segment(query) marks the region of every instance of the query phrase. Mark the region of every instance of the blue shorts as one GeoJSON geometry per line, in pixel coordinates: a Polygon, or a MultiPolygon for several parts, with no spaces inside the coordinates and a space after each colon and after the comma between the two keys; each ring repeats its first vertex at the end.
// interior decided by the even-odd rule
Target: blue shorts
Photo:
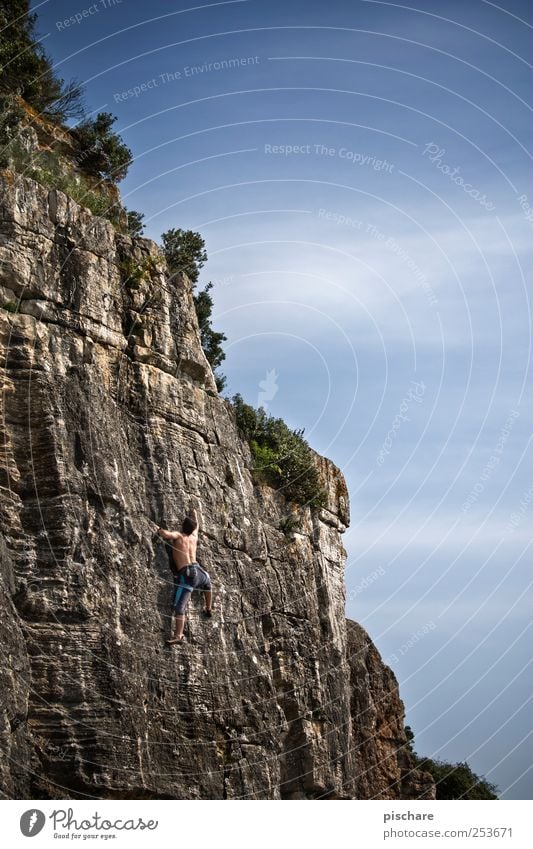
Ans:
{"type": "Polygon", "coordinates": [[[173,604],[173,610],[176,615],[184,615],[192,593],[196,589],[204,591],[211,590],[211,581],[207,572],[197,563],[194,563],[180,570],[174,580],[176,588],[173,604]]]}

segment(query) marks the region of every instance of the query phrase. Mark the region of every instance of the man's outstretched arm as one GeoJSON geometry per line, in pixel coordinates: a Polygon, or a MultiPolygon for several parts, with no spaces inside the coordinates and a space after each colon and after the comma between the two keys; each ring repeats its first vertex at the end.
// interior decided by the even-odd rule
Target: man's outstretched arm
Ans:
{"type": "Polygon", "coordinates": [[[169,541],[177,539],[178,535],[178,532],[173,532],[159,527],[157,530],[157,534],[165,540],[169,540],[169,541]]]}

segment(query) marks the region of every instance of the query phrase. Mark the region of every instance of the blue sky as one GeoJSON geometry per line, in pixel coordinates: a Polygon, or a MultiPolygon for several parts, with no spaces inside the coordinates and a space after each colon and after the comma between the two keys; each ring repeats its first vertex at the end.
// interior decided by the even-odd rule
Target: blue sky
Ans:
{"type": "Polygon", "coordinates": [[[532,798],[528,597],[530,592],[533,493],[531,426],[525,405],[530,379],[531,310],[528,294],[531,268],[533,213],[531,153],[531,9],[526,2],[429,2],[412,6],[385,2],[304,2],[300,0],[207,3],[59,2],[35,3],[45,44],[64,76],[84,81],[90,108],[111,110],[136,159],[122,188],[128,207],[146,212],[147,235],[155,238],[172,226],[201,230],[210,256],[201,279],[215,282],[215,326],[227,333],[227,387],[256,405],[262,398],[272,413],[305,430],[312,445],[342,467],[351,492],[352,526],[346,535],[348,615],[363,623],[397,676],[419,752],[469,764],[498,785],[505,798],[532,798]]]}

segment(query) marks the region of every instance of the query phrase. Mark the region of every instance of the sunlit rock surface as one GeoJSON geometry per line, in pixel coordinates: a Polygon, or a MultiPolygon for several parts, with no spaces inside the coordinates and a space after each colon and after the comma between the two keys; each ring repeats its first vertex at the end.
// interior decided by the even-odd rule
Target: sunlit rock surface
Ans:
{"type": "Polygon", "coordinates": [[[411,798],[434,796],[433,783],[415,771],[404,748],[403,708],[394,677],[360,627],[346,624],[344,610],[344,552],[340,535],[349,523],[348,495],[342,474],[331,462],[316,456],[329,502],[319,513],[304,509],[297,533],[281,530],[289,509],[282,494],[253,484],[249,449],[239,436],[230,405],[217,395],[213,376],[201,348],[189,280],[183,276],[169,281],[164,261],[153,242],[117,235],[109,222],[95,217],[62,194],[3,171],[0,175],[0,340],[3,383],[0,453],[1,650],[3,679],[0,717],[1,785],[4,796],[21,798],[411,798]],[[192,500],[201,516],[199,559],[211,573],[215,589],[215,618],[202,619],[200,597],[191,602],[185,645],[170,649],[163,646],[170,629],[171,576],[163,543],[152,535],[148,519],[176,525],[192,500]]]}

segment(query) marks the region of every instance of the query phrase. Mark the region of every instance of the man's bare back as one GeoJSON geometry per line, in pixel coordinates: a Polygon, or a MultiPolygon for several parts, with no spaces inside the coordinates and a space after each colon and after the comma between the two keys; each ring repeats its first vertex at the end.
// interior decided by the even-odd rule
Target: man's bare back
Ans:
{"type": "Polygon", "coordinates": [[[196,562],[196,557],[198,538],[198,516],[195,509],[191,509],[190,512],[192,519],[191,525],[196,527],[188,533],[177,531],[168,531],[161,528],[158,529],[158,534],[171,545],[174,564],[177,570],[182,569],[188,565],[196,562]]]}
{"type": "Polygon", "coordinates": [[[180,532],[175,532],[173,539],[169,541],[172,548],[173,560],[177,570],[178,570],[192,563],[196,562],[196,555],[198,538],[196,534],[186,535],[180,532]]]}

